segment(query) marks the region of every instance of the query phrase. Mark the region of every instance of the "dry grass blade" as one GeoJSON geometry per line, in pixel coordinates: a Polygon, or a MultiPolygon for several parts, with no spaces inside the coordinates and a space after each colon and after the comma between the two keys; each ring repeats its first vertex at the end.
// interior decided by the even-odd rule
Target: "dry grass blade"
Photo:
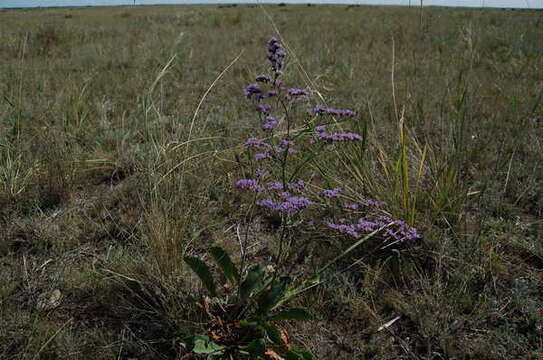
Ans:
{"type": "Polygon", "coordinates": [[[190,140],[192,140],[192,134],[194,127],[195,121],[198,116],[200,109],[206,98],[213,88],[227,71],[237,62],[244,52],[242,51],[228,64],[214,80],[206,90],[200,99],[192,117],[189,129],[188,136],[186,141],[188,142],[185,148],[185,158],[188,153],[189,149],[190,140]]]}

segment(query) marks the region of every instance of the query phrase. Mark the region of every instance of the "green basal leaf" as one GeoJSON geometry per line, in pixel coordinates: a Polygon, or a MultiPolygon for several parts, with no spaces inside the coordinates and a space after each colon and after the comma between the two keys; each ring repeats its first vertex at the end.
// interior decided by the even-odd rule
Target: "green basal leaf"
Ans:
{"type": "Polygon", "coordinates": [[[265,272],[265,267],[262,265],[254,265],[249,271],[244,281],[240,285],[240,299],[244,302],[250,297],[253,291],[259,287],[262,283],[264,278],[265,272]]]}
{"type": "Polygon", "coordinates": [[[188,349],[192,352],[197,354],[220,355],[224,353],[225,347],[214,342],[206,335],[194,335],[187,339],[188,349]]]}
{"type": "Polygon", "coordinates": [[[264,342],[263,339],[256,339],[252,341],[249,344],[243,348],[247,351],[248,351],[252,358],[255,357],[262,357],[265,355],[266,347],[264,342]]]}
{"type": "Polygon", "coordinates": [[[285,310],[275,314],[267,318],[270,321],[293,320],[312,320],[313,318],[305,309],[301,308],[292,308],[294,309],[285,310]]]}
{"type": "Polygon", "coordinates": [[[210,270],[208,266],[201,260],[195,257],[185,256],[184,260],[189,266],[198,276],[211,295],[215,297],[216,295],[216,290],[214,281],[210,270]]]}
{"type": "Polygon", "coordinates": [[[281,334],[279,330],[275,325],[269,324],[263,324],[262,326],[264,329],[267,335],[274,344],[281,345],[282,343],[281,338],[281,334]]]}
{"type": "Polygon", "coordinates": [[[243,327],[247,327],[258,326],[260,321],[260,319],[259,318],[251,317],[250,318],[244,319],[240,321],[239,320],[239,325],[243,327]]]}
{"type": "Polygon", "coordinates": [[[313,360],[314,358],[309,352],[303,351],[294,350],[290,350],[285,356],[285,360],[313,360]]]}
{"type": "Polygon", "coordinates": [[[214,260],[220,268],[225,275],[228,280],[233,284],[237,283],[239,279],[239,273],[237,267],[234,265],[229,256],[228,253],[221,248],[216,246],[210,248],[210,252],[214,260]]]}
{"type": "Polygon", "coordinates": [[[273,281],[269,289],[261,294],[258,300],[258,311],[262,314],[266,314],[281,300],[285,293],[286,286],[290,283],[290,278],[286,277],[282,277],[273,281]]]}

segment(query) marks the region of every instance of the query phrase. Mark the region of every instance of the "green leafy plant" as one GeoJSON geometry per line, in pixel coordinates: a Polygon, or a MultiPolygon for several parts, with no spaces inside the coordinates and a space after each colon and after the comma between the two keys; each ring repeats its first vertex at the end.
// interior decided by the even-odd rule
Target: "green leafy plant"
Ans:
{"type": "Polygon", "coordinates": [[[209,253],[228,282],[219,289],[208,264],[198,258],[187,256],[184,259],[187,265],[196,273],[211,296],[204,297],[202,306],[209,320],[205,331],[206,335],[197,334],[185,339],[184,345],[188,352],[188,357],[192,354],[206,354],[208,359],[219,358],[228,358],[234,355],[238,358],[265,359],[312,359],[310,352],[293,350],[289,343],[287,331],[278,324],[286,320],[309,320],[313,317],[303,308],[280,309],[281,305],[293,298],[307,282],[296,286],[290,277],[277,275],[271,267],[267,267],[261,264],[255,265],[243,272],[234,264],[226,251],[220,247],[214,246],[209,249],[209,253]]]}

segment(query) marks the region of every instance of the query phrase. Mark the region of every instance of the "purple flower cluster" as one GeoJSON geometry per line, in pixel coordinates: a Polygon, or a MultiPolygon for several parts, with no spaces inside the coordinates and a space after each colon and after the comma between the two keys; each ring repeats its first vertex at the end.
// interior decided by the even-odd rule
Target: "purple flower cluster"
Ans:
{"type": "Polygon", "coordinates": [[[392,219],[388,216],[382,215],[377,218],[376,224],[380,227],[384,226],[387,224],[392,223],[392,225],[386,229],[385,228],[385,233],[388,239],[396,243],[399,242],[403,242],[422,238],[416,229],[408,225],[405,221],[392,219]]]}
{"type": "Polygon", "coordinates": [[[266,118],[266,122],[260,126],[264,130],[270,130],[276,127],[279,123],[277,119],[271,116],[267,116],[266,118]]]}
{"type": "Polygon", "coordinates": [[[288,197],[275,208],[281,213],[286,214],[296,213],[312,204],[311,200],[306,197],[288,197]]]}
{"type": "Polygon", "coordinates": [[[286,197],[283,201],[278,203],[271,199],[267,199],[256,202],[256,205],[261,207],[273,209],[277,211],[282,214],[290,214],[298,212],[302,210],[312,204],[311,200],[305,197],[286,197]]]}
{"type": "Polygon", "coordinates": [[[271,157],[270,153],[257,153],[254,155],[254,159],[257,160],[261,160],[270,159],[271,157]]]}
{"type": "Polygon", "coordinates": [[[422,238],[421,237],[417,230],[401,220],[394,220],[387,216],[382,215],[373,220],[368,220],[361,217],[356,223],[350,224],[346,223],[345,219],[339,219],[336,223],[332,222],[325,223],[326,227],[339,233],[348,235],[355,238],[358,238],[364,234],[370,233],[379,229],[385,227],[379,236],[383,237],[386,242],[393,243],[401,243],[418,239],[422,238]]]}
{"type": "Polygon", "coordinates": [[[310,95],[310,92],[309,91],[297,88],[293,88],[289,89],[285,97],[288,99],[304,96],[306,96],[310,95]]]}
{"type": "MultiPolygon", "coordinates": [[[[271,89],[267,91],[266,90],[266,95],[269,97],[273,97],[278,95],[279,93],[279,89],[271,89]]],[[[279,81],[278,79],[277,81],[279,81]]]]}
{"type": "Polygon", "coordinates": [[[367,199],[363,199],[359,201],[359,204],[353,203],[343,205],[344,209],[353,210],[359,210],[361,207],[361,205],[370,208],[378,208],[380,207],[380,203],[378,201],[374,200],[367,199]]]}
{"type": "Polygon", "coordinates": [[[278,181],[271,181],[267,183],[266,186],[267,189],[272,191],[277,190],[283,190],[284,188],[283,183],[282,183],[278,181]]]}
{"type": "MultiPolygon", "coordinates": [[[[294,87],[288,89],[283,86],[282,74],[286,52],[278,39],[272,38],[267,44],[267,58],[271,64],[269,74],[256,75],[255,83],[249,84],[244,90],[244,96],[253,102],[254,108],[262,122],[261,130],[267,132],[265,141],[253,136],[244,143],[244,147],[250,150],[253,157],[262,168],[255,171],[254,179],[240,179],[236,184],[237,188],[256,193],[255,205],[268,212],[275,212],[282,216],[291,215],[303,216],[301,212],[316,202],[322,207],[334,206],[343,217],[331,222],[329,217],[321,221],[314,218],[307,223],[315,232],[323,229],[354,238],[358,238],[382,228],[377,236],[385,243],[389,244],[409,241],[421,237],[416,229],[400,220],[394,220],[384,214],[377,201],[366,199],[359,199],[350,203],[343,203],[341,198],[342,190],[338,188],[326,189],[312,196],[311,188],[302,180],[294,180],[304,176],[304,168],[298,168],[299,164],[304,165],[316,157],[314,153],[323,147],[310,146],[302,139],[309,138],[309,143],[328,141],[337,142],[360,141],[363,136],[350,132],[334,132],[321,122],[321,116],[353,117],[357,115],[357,111],[336,109],[321,105],[317,105],[307,111],[311,116],[305,124],[294,124],[295,117],[291,115],[290,109],[304,104],[293,100],[311,95],[311,91],[294,87]],[[290,154],[299,153],[302,162],[292,165],[290,154]],[[280,137],[276,129],[280,126],[284,127],[285,133],[280,137]],[[292,129],[298,129],[301,125],[306,127],[299,133],[292,133],[292,129]],[[281,116],[276,116],[275,112],[280,112],[281,116]]],[[[314,205],[315,211],[321,208],[314,205]]]]}
{"type": "Polygon", "coordinates": [[[257,201],[256,204],[258,206],[267,208],[271,208],[273,209],[277,207],[277,203],[274,201],[270,199],[264,199],[266,200],[257,201]]]}
{"type": "Polygon", "coordinates": [[[336,109],[324,106],[325,105],[317,105],[308,111],[309,114],[318,115],[328,115],[339,116],[352,117],[356,115],[357,115],[357,111],[351,110],[344,110],[336,109]]]}
{"type": "Polygon", "coordinates": [[[266,191],[274,198],[269,198],[257,201],[256,205],[260,207],[274,210],[281,214],[292,214],[300,211],[312,204],[312,201],[308,198],[304,196],[292,196],[292,192],[300,194],[302,193],[305,187],[305,182],[302,180],[298,180],[297,182],[287,183],[286,186],[281,182],[277,181],[269,181],[263,186],[259,184],[257,180],[249,179],[242,179],[237,182],[237,188],[244,189],[256,192],[261,192],[266,191]],[[288,192],[284,190],[288,188],[288,192]]]}
{"type": "Polygon", "coordinates": [[[258,104],[256,107],[256,111],[265,115],[269,115],[271,110],[271,106],[266,104],[258,104]]]}
{"type": "Polygon", "coordinates": [[[271,75],[267,74],[259,74],[261,75],[257,75],[255,79],[258,82],[268,83],[272,82],[273,79],[271,75]]]}
{"type": "Polygon", "coordinates": [[[277,153],[281,153],[285,151],[286,151],[289,153],[295,153],[298,151],[293,148],[294,144],[295,143],[291,140],[287,139],[283,139],[278,147],[277,146],[275,150],[277,153]]]}
{"type": "Polygon", "coordinates": [[[366,199],[362,199],[364,200],[360,200],[360,203],[365,206],[369,207],[373,207],[377,208],[380,207],[380,202],[376,200],[366,199]]]}
{"type": "Polygon", "coordinates": [[[254,137],[251,138],[250,138],[244,143],[244,147],[248,148],[263,149],[269,149],[270,147],[270,145],[254,137]]]}
{"type": "Polygon", "coordinates": [[[335,189],[327,189],[321,192],[320,195],[321,195],[328,198],[335,198],[339,197],[340,193],[341,193],[341,189],[337,188],[335,189]]]}
{"type": "Polygon", "coordinates": [[[356,238],[360,237],[360,235],[358,231],[357,230],[356,226],[353,225],[339,224],[329,222],[325,224],[328,228],[332,229],[338,232],[346,234],[356,238]]]}
{"type": "Polygon", "coordinates": [[[325,131],[325,127],[323,126],[320,126],[316,127],[317,132],[316,137],[321,140],[334,141],[340,141],[338,142],[347,141],[360,141],[363,139],[361,135],[354,133],[350,132],[344,133],[334,133],[330,134],[325,131]]]}
{"type": "Polygon", "coordinates": [[[267,59],[271,62],[271,67],[274,72],[278,72],[282,69],[284,57],[286,56],[286,51],[278,40],[274,37],[268,41],[268,52],[267,59]]]}
{"type": "Polygon", "coordinates": [[[258,181],[253,179],[241,179],[237,181],[236,186],[236,187],[241,189],[245,189],[256,192],[260,192],[264,190],[264,187],[258,184],[258,181]]]}
{"type": "Polygon", "coordinates": [[[258,84],[254,83],[255,84],[249,84],[244,90],[244,96],[248,98],[249,99],[254,99],[252,98],[259,100],[263,98],[262,94],[262,90],[258,84]]]}
{"type": "Polygon", "coordinates": [[[278,193],[278,197],[281,199],[286,199],[291,196],[291,193],[288,191],[283,191],[278,193]]]}
{"type": "Polygon", "coordinates": [[[291,183],[287,184],[289,190],[299,193],[303,192],[305,188],[305,183],[303,180],[299,180],[295,183],[291,183]]]}
{"type": "MultiPolygon", "coordinates": [[[[305,187],[305,182],[302,180],[298,180],[297,182],[293,183],[287,183],[286,186],[287,189],[294,192],[299,193],[303,192],[303,191],[305,187]]],[[[283,183],[279,181],[270,181],[266,183],[266,189],[270,191],[282,191],[286,188],[285,187],[283,183]]]]}
{"type": "Polygon", "coordinates": [[[326,132],[326,126],[316,126],[315,129],[317,133],[316,135],[317,139],[329,141],[336,141],[340,142],[347,141],[362,141],[362,136],[358,134],[350,132],[344,133],[334,133],[330,134],[326,132]]]}
{"type": "Polygon", "coordinates": [[[315,129],[317,132],[318,133],[322,133],[326,131],[326,126],[320,125],[322,126],[316,126],[315,129]]]}

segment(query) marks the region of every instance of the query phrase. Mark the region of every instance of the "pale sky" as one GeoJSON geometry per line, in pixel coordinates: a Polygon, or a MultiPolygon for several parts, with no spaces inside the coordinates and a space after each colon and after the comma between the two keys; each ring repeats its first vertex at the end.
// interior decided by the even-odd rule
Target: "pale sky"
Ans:
{"type": "MultiPolygon", "coordinates": [[[[0,8],[19,7],[38,7],[61,6],[65,7],[74,6],[93,6],[116,5],[129,5],[135,2],[132,0],[0,0],[0,8]]],[[[530,8],[543,8],[543,0],[423,0],[424,5],[450,6],[483,7],[530,8]]],[[[332,4],[335,3],[346,4],[350,3],[355,4],[372,4],[395,5],[408,5],[410,0],[262,0],[263,3],[310,3],[332,4]]],[[[209,4],[232,3],[256,3],[256,0],[136,0],[135,3],[141,5],[166,4],[209,4]]],[[[420,0],[411,0],[411,5],[420,4],[420,0]]]]}

